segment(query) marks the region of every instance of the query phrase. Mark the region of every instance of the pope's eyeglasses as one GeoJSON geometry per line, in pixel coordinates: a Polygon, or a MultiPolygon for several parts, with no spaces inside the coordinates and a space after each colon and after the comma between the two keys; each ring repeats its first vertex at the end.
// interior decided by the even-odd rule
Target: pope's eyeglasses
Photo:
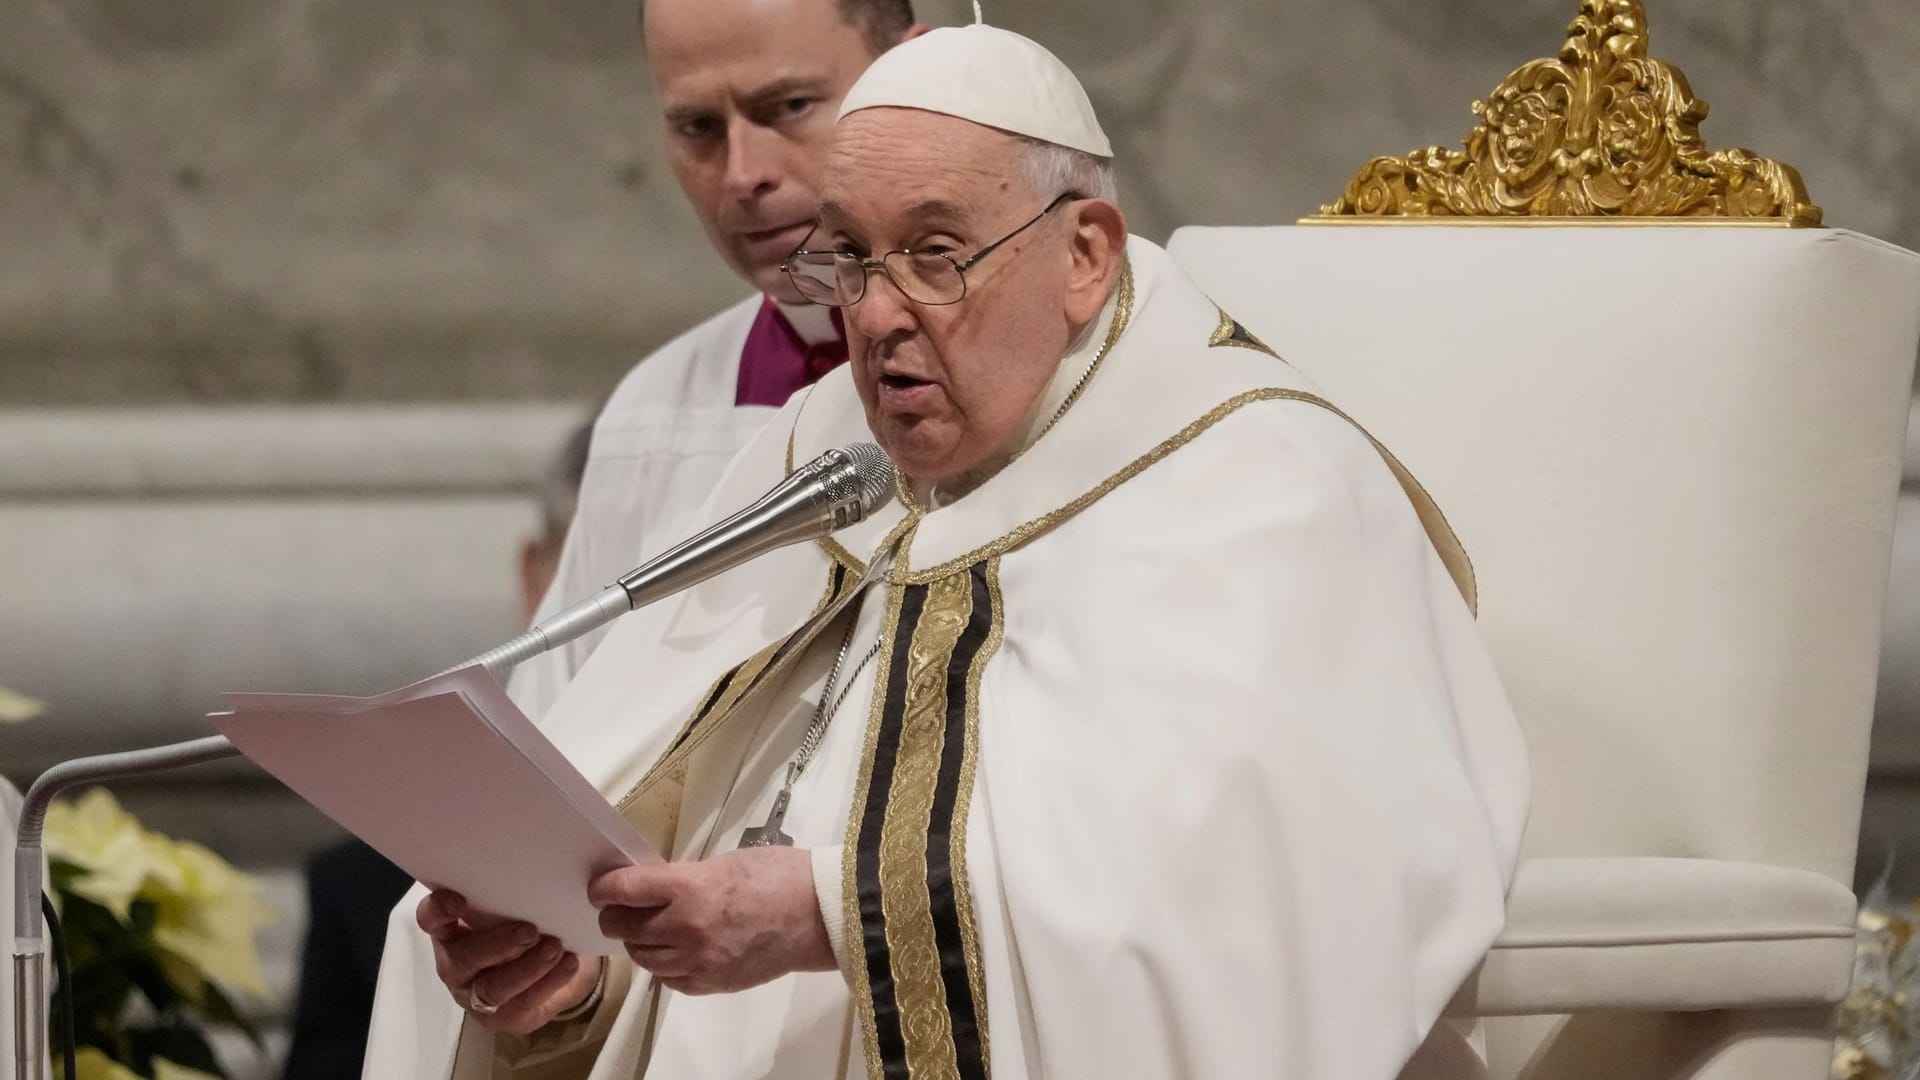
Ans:
{"type": "Polygon", "coordinates": [[[898,249],[869,260],[849,252],[796,250],[781,267],[802,297],[817,305],[847,308],[863,299],[871,271],[883,271],[907,299],[922,305],[941,306],[957,303],[967,294],[966,272],[993,252],[1067,202],[1083,197],[1071,191],[1060,194],[1034,217],[961,262],[945,252],[898,249]]]}

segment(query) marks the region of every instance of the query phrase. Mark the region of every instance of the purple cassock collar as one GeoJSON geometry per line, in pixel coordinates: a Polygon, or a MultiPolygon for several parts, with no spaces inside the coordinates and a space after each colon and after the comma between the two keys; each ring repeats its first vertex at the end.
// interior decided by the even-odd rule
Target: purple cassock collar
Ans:
{"type": "Polygon", "coordinates": [[[811,344],[791,324],[774,300],[765,299],[743,345],[736,392],[736,405],[783,406],[796,391],[810,385],[848,359],[842,315],[838,309],[829,310],[835,337],[811,344]]]}

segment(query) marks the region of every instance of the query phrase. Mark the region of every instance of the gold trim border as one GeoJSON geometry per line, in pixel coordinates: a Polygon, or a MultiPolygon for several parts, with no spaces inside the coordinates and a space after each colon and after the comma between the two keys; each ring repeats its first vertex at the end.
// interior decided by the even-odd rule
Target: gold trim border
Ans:
{"type": "Polygon", "coordinates": [[[873,1020],[875,1009],[863,935],[857,943],[852,936],[857,932],[864,935],[858,876],[859,839],[863,809],[869,801],[873,783],[873,769],[886,701],[886,689],[892,677],[892,662],[903,612],[904,590],[896,586],[888,590],[887,609],[880,631],[881,650],[874,668],[874,691],[871,695],[860,768],[849,812],[849,819],[842,850],[842,904],[848,939],[843,971],[853,996],[868,1077],[883,1077],[885,1072],[873,1020]]]}
{"type": "Polygon", "coordinates": [[[949,862],[970,986],[974,1003],[982,1061],[992,1065],[987,989],[984,980],[984,965],[967,859],[968,855],[967,836],[977,778],[980,734],[981,684],[987,665],[997,656],[1004,640],[1006,610],[1000,582],[1000,563],[997,558],[988,561],[984,571],[992,617],[989,632],[969,670],[966,687],[967,698],[961,768],[950,836],[949,862]]]}
{"type": "Polygon", "coordinates": [[[1292,400],[1326,409],[1354,427],[1375,448],[1407,496],[1431,542],[1471,611],[1478,612],[1478,584],[1472,562],[1457,534],[1434,499],[1395,456],[1350,415],[1320,396],[1292,389],[1273,387],[1246,391],[1223,402],[1077,498],[1054,511],[1019,525],[999,538],[958,557],[924,570],[911,570],[904,559],[895,567],[897,584],[927,584],[979,562],[998,557],[1051,530],[1187,444],[1242,407],[1259,401],[1292,400]]]}

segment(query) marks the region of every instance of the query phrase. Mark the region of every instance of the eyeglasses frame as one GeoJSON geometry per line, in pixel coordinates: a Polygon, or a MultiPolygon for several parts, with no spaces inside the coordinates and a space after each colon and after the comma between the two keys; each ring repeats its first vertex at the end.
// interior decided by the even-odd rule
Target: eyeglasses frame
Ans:
{"type": "Polygon", "coordinates": [[[867,291],[866,282],[875,270],[881,271],[907,301],[924,306],[950,306],[964,300],[968,292],[967,272],[987,256],[1030,228],[1065,203],[1086,198],[1077,192],[1069,190],[1058,195],[1039,212],[1023,224],[999,239],[988,244],[963,261],[956,260],[948,253],[909,249],[898,249],[885,252],[874,258],[862,259],[848,252],[809,250],[803,247],[792,252],[780,267],[807,302],[821,306],[844,308],[851,307],[864,299],[867,291]],[[830,304],[810,298],[798,283],[793,262],[802,255],[831,255],[841,258],[854,259],[862,270],[860,295],[843,304],[830,304]],[[908,293],[887,267],[886,260],[894,255],[931,256],[943,259],[953,266],[961,281],[961,294],[952,300],[936,302],[919,300],[908,293]]]}

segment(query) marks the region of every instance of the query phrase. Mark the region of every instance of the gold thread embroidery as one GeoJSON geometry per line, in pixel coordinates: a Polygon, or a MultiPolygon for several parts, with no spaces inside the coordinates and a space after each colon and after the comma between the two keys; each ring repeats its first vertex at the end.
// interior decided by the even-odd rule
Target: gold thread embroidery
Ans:
{"type": "Polygon", "coordinates": [[[947,731],[947,679],[957,645],[971,615],[971,578],[964,572],[930,584],[907,656],[906,693],[892,778],[879,840],[879,879],[896,1003],[909,1067],[914,1076],[958,1077],[958,1064],[933,918],[928,872],[929,833],[947,731]]]}
{"type": "Polygon", "coordinates": [[[1123,256],[1121,274],[1117,289],[1117,296],[1113,321],[1100,349],[1096,352],[1094,362],[1057,411],[1055,416],[1036,437],[1036,443],[1075,405],[1098,373],[1130,324],[1134,313],[1135,289],[1130,257],[1123,256]]]}
{"type": "Polygon", "coordinates": [[[911,515],[924,515],[928,509],[923,505],[904,474],[896,471],[895,478],[895,484],[896,496],[911,515]]]}
{"type": "Polygon", "coordinates": [[[950,870],[968,975],[976,1016],[981,1059],[991,1063],[984,968],[967,863],[967,831],[978,764],[982,678],[987,665],[997,653],[1004,637],[1005,613],[999,578],[1000,564],[997,558],[987,562],[985,572],[991,615],[990,630],[971,666],[966,685],[967,698],[962,762],[950,831],[950,870]]]}
{"type": "Polygon", "coordinates": [[[793,420],[790,426],[785,448],[784,475],[791,476],[795,469],[794,458],[798,424],[818,385],[816,381],[804,389],[800,404],[795,410],[793,420]]]}
{"type": "Polygon", "coordinates": [[[1211,336],[1208,343],[1211,348],[1228,347],[1244,348],[1260,352],[1278,359],[1279,354],[1242,325],[1223,309],[1219,309],[1220,321],[1218,326],[1211,336]]]}
{"type": "Polygon", "coordinates": [[[1430,539],[1471,610],[1477,611],[1477,588],[1471,562],[1450,523],[1430,495],[1380,442],[1350,416],[1320,396],[1284,388],[1262,388],[1242,393],[1222,403],[1088,491],[1058,509],[1018,526],[999,538],[958,557],[921,571],[904,571],[904,562],[897,569],[897,580],[907,584],[927,584],[986,559],[997,557],[1051,530],[1182,447],[1243,406],[1259,401],[1292,400],[1323,407],[1354,426],[1379,451],[1412,503],[1430,539]]]}
{"type": "Polygon", "coordinates": [[[829,557],[853,574],[858,575],[864,574],[866,567],[865,563],[836,541],[829,537],[823,537],[817,543],[829,557]]]}
{"type": "Polygon", "coordinates": [[[1327,408],[1344,418],[1364,435],[1382,457],[1406,494],[1444,567],[1460,592],[1472,615],[1477,618],[1479,605],[1476,573],[1470,555],[1437,502],[1413,473],[1383,444],[1344,412],[1328,404],[1327,408]]]}
{"type": "MultiPolygon", "coordinates": [[[[948,835],[948,862],[981,1062],[990,1061],[983,963],[966,865],[965,830],[978,769],[979,689],[983,671],[1002,643],[1004,628],[997,564],[987,564],[985,571],[990,612],[987,632],[967,669],[961,745],[949,747],[947,686],[958,646],[975,617],[971,568],[929,585],[906,651],[906,685],[875,857],[893,999],[909,1071],[916,1077],[958,1078],[959,1062],[929,889],[929,839],[945,755],[960,753],[950,820],[942,822],[948,835]]],[[[887,719],[888,693],[906,593],[893,589],[883,634],[885,658],[877,672],[862,765],[853,798],[842,860],[842,897],[847,925],[864,939],[867,927],[861,907],[858,861],[867,807],[876,796],[874,772],[887,719]]],[[[885,1075],[866,949],[849,944],[846,976],[853,988],[870,1075],[885,1075]]]]}

